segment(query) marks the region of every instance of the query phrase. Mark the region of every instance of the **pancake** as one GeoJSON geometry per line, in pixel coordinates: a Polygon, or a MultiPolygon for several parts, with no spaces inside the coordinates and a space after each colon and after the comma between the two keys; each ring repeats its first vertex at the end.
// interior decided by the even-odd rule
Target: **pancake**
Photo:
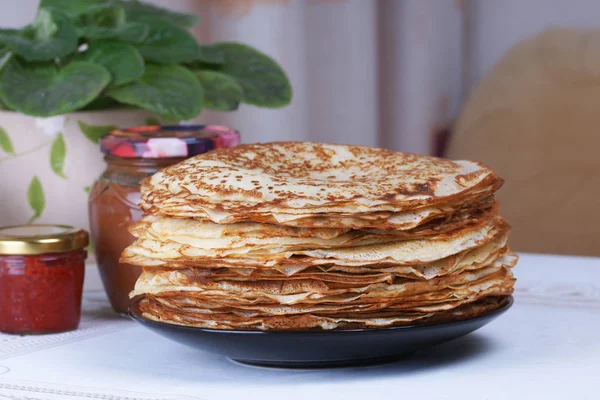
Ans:
{"type": "Polygon", "coordinates": [[[426,280],[417,280],[395,277],[391,283],[381,282],[366,284],[362,282],[328,282],[316,279],[244,280],[230,280],[224,279],[216,280],[209,276],[196,275],[187,270],[160,271],[152,270],[145,270],[137,281],[133,295],[156,294],[170,292],[194,292],[204,297],[231,297],[237,299],[241,298],[256,302],[273,300],[283,304],[291,304],[302,303],[308,300],[331,301],[345,300],[352,297],[355,302],[399,299],[403,296],[420,295],[437,292],[451,287],[455,293],[461,288],[467,291],[478,282],[488,281],[497,284],[512,281],[510,258],[503,256],[500,261],[486,267],[426,280]]]}
{"type": "Polygon", "coordinates": [[[362,246],[325,249],[293,250],[284,247],[263,249],[256,252],[248,248],[234,249],[225,253],[210,249],[200,248],[169,241],[163,241],[148,239],[138,239],[124,251],[120,261],[143,266],[139,261],[143,258],[168,262],[188,263],[198,265],[201,261],[233,259],[247,260],[256,265],[270,265],[266,262],[285,263],[297,256],[303,257],[307,263],[314,263],[344,265],[359,265],[389,263],[404,265],[419,264],[436,261],[485,244],[506,233],[508,226],[500,217],[495,217],[482,226],[456,232],[452,235],[440,235],[430,239],[423,238],[412,240],[385,241],[381,244],[371,244],[362,246]]]}
{"type": "Polygon", "coordinates": [[[122,252],[120,262],[143,267],[131,297],[142,296],[139,307],[144,318],[160,322],[205,328],[247,330],[313,330],[379,328],[444,322],[474,317],[501,307],[513,291],[515,280],[512,270],[518,260],[507,244],[510,225],[499,215],[499,205],[494,195],[503,182],[494,171],[475,161],[456,161],[373,148],[315,143],[288,142],[245,145],[206,153],[160,171],[142,182],[142,219],[129,228],[136,240],[122,252]]]}
{"type": "MultiPolygon", "coordinates": [[[[359,146],[349,146],[314,143],[287,142],[247,145],[243,145],[228,149],[221,149],[198,156],[162,170],[142,183],[142,209],[152,214],[180,217],[198,217],[218,223],[230,223],[242,220],[264,222],[265,217],[272,216],[272,220],[280,224],[294,223],[293,215],[313,218],[318,216],[355,218],[377,212],[402,212],[430,208],[423,213],[399,215],[400,222],[420,221],[443,212],[430,207],[444,204],[447,210],[479,197],[485,197],[498,188],[502,181],[494,172],[480,163],[469,161],[455,161],[359,146]]],[[[334,218],[327,218],[327,227],[336,227],[334,218]]],[[[349,227],[347,221],[340,226],[349,227]]]]}
{"type": "Polygon", "coordinates": [[[475,209],[483,203],[494,199],[491,195],[501,186],[502,181],[495,181],[493,185],[481,184],[465,197],[449,204],[443,204],[411,210],[395,212],[389,211],[350,213],[346,212],[330,213],[311,213],[308,209],[305,214],[263,213],[249,212],[243,215],[230,216],[224,219],[214,211],[205,212],[201,207],[194,204],[164,205],[160,210],[156,207],[142,202],[141,206],[148,215],[161,215],[204,220],[208,219],[220,224],[230,224],[238,222],[249,221],[286,226],[313,228],[317,227],[351,229],[409,230],[432,220],[443,218],[465,209],[475,209]]]}
{"type": "Polygon", "coordinates": [[[167,308],[150,299],[143,299],[139,305],[143,317],[155,321],[187,326],[218,329],[253,330],[274,330],[353,329],[374,328],[441,323],[473,318],[497,310],[508,302],[507,296],[488,296],[477,301],[466,303],[453,309],[440,312],[394,312],[393,316],[370,315],[366,314],[361,317],[351,316],[345,316],[330,317],[311,314],[295,316],[253,317],[241,317],[225,313],[217,317],[207,318],[201,313],[187,312],[178,308],[174,309],[167,308]]]}
{"type": "MultiPolygon", "coordinates": [[[[210,279],[216,282],[225,280],[238,281],[258,280],[263,281],[280,281],[284,279],[289,281],[300,280],[317,280],[327,283],[352,284],[369,284],[386,282],[391,283],[397,278],[406,278],[416,280],[425,280],[437,277],[474,270],[498,263],[512,267],[518,258],[505,247],[471,262],[467,256],[459,260],[448,260],[448,269],[436,269],[436,265],[426,265],[421,268],[417,266],[412,266],[394,268],[370,268],[365,273],[330,271],[326,269],[317,267],[309,268],[291,275],[286,275],[277,269],[253,269],[249,275],[239,273],[238,269],[220,268],[193,268],[178,269],[162,268],[158,269],[154,268],[148,269],[148,272],[160,276],[166,274],[179,273],[191,277],[195,277],[199,279],[210,279]],[[422,271],[426,271],[429,275],[425,276],[422,271]]],[[[437,265],[444,265],[440,261],[437,265]]]]}
{"type": "MultiPolygon", "coordinates": [[[[392,274],[417,279],[428,279],[468,269],[475,269],[491,263],[501,256],[507,253],[508,249],[506,245],[507,235],[505,233],[496,236],[493,240],[483,245],[433,262],[409,265],[400,265],[392,263],[383,263],[336,265],[335,260],[315,259],[307,257],[293,258],[286,258],[279,260],[277,264],[258,263],[254,260],[245,259],[235,260],[227,258],[198,260],[189,264],[176,262],[169,262],[146,258],[142,256],[135,256],[127,259],[133,264],[144,266],[144,268],[179,269],[193,268],[196,274],[211,274],[215,271],[225,271],[232,276],[241,276],[249,279],[267,274],[271,276],[304,277],[303,270],[308,274],[326,272],[328,277],[333,277],[340,274],[371,276],[375,274],[379,276],[392,274]]],[[[516,257],[513,256],[512,264],[516,264],[516,257]]]]}
{"type": "MultiPolygon", "coordinates": [[[[130,228],[131,233],[139,239],[131,250],[137,250],[139,254],[148,254],[143,248],[153,252],[170,254],[176,257],[176,253],[198,257],[220,257],[229,256],[236,257],[247,254],[279,253],[303,250],[361,246],[382,244],[416,237],[448,235],[469,227],[474,228],[490,222],[497,212],[497,204],[491,203],[489,208],[460,213],[445,221],[435,224],[429,223],[410,232],[350,230],[319,228],[297,228],[248,222],[224,225],[206,221],[150,216],[145,217],[130,228]]],[[[131,262],[127,257],[123,257],[122,262],[131,262]]]]}
{"type": "Polygon", "coordinates": [[[333,265],[325,260],[325,264],[308,265],[309,261],[316,261],[310,258],[303,264],[293,266],[289,265],[275,265],[269,266],[256,264],[251,264],[246,260],[239,264],[229,259],[217,259],[191,265],[179,263],[166,263],[160,266],[152,265],[143,267],[149,269],[155,268],[160,271],[171,271],[177,269],[187,269],[200,276],[211,276],[214,280],[223,277],[234,279],[280,279],[284,278],[293,279],[300,279],[318,277],[319,279],[336,281],[341,278],[342,281],[355,279],[358,281],[368,279],[388,280],[391,275],[418,279],[428,279],[465,270],[476,269],[494,262],[502,256],[512,257],[511,265],[516,263],[516,256],[510,253],[506,244],[507,237],[504,233],[485,245],[456,254],[430,263],[407,265],[396,265],[389,263],[343,266],[333,265]]]}

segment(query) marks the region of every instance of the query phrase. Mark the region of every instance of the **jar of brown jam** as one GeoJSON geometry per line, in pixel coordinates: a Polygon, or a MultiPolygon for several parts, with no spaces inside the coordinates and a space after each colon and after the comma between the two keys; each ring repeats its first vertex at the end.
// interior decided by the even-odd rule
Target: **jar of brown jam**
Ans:
{"type": "Polygon", "coordinates": [[[24,225],[0,228],[0,331],[10,333],[22,334],[63,332],[76,329],[79,325],[85,264],[87,253],[84,249],[89,241],[87,232],[64,225],[24,225]]]}
{"type": "Polygon", "coordinates": [[[89,213],[92,241],[97,262],[103,284],[113,308],[118,313],[126,315],[130,302],[129,295],[142,269],[136,266],[119,263],[120,254],[135,239],[128,231],[128,226],[140,219],[143,211],[138,206],[140,199],[140,181],[162,169],[191,157],[214,149],[230,147],[239,144],[240,138],[239,133],[227,127],[212,125],[179,125],[177,126],[145,126],[112,131],[101,139],[101,149],[105,156],[107,168],[92,187],[89,199],[89,213]]]}

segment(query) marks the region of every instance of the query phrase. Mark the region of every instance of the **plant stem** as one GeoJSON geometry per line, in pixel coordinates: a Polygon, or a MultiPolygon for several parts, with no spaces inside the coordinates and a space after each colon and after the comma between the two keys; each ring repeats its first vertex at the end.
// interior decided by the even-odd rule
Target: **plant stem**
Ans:
{"type": "Polygon", "coordinates": [[[0,158],[0,163],[1,163],[8,160],[22,156],[33,153],[45,147],[50,145],[52,142],[52,140],[50,140],[23,152],[11,154],[6,156],[2,158],[0,158]]]}

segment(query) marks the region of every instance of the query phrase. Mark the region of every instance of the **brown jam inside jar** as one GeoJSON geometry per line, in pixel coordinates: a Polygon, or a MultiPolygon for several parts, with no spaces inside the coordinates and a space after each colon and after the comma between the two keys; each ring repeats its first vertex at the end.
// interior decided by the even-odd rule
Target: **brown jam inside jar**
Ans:
{"type": "Polygon", "coordinates": [[[141,267],[120,263],[119,259],[123,250],[134,241],[134,237],[129,233],[128,228],[131,224],[141,219],[143,213],[139,206],[140,198],[140,182],[145,178],[170,165],[180,162],[184,158],[158,158],[154,159],[134,158],[122,158],[111,156],[104,156],[108,167],[92,187],[89,200],[89,211],[91,234],[94,245],[94,250],[104,287],[114,310],[122,314],[126,314],[130,303],[129,294],[133,289],[135,283],[141,272],[141,267]]]}
{"type": "Polygon", "coordinates": [[[159,126],[155,125],[115,130],[100,139],[101,150],[105,155],[107,168],[93,186],[89,198],[89,212],[91,235],[97,262],[102,280],[112,306],[117,313],[126,314],[130,303],[129,294],[132,290],[141,272],[140,267],[119,263],[122,251],[135,240],[128,230],[128,226],[142,218],[142,211],[138,205],[141,199],[140,186],[141,181],[162,169],[191,157],[216,149],[232,147],[240,143],[240,136],[238,132],[227,127],[216,125],[189,125],[159,126]]]}

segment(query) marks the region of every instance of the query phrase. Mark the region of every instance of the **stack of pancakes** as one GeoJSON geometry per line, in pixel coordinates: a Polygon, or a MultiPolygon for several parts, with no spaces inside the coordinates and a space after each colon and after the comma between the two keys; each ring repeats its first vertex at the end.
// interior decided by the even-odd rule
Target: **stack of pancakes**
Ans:
{"type": "Polygon", "coordinates": [[[142,183],[142,205],[146,216],[129,229],[137,240],[125,250],[120,261],[144,267],[132,296],[144,295],[139,306],[145,318],[168,323],[216,329],[265,330],[307,329],[347,329],[394,326],[471,318],[505,305],[515,282],[511,270],[518,258],[507,247],[508,224],[500,217],[494,193],[503,182],[493,171],[478,162],[449,160],[366,147],[297,142],[244,145],[213,151],[164,169],[142,183]]]}

